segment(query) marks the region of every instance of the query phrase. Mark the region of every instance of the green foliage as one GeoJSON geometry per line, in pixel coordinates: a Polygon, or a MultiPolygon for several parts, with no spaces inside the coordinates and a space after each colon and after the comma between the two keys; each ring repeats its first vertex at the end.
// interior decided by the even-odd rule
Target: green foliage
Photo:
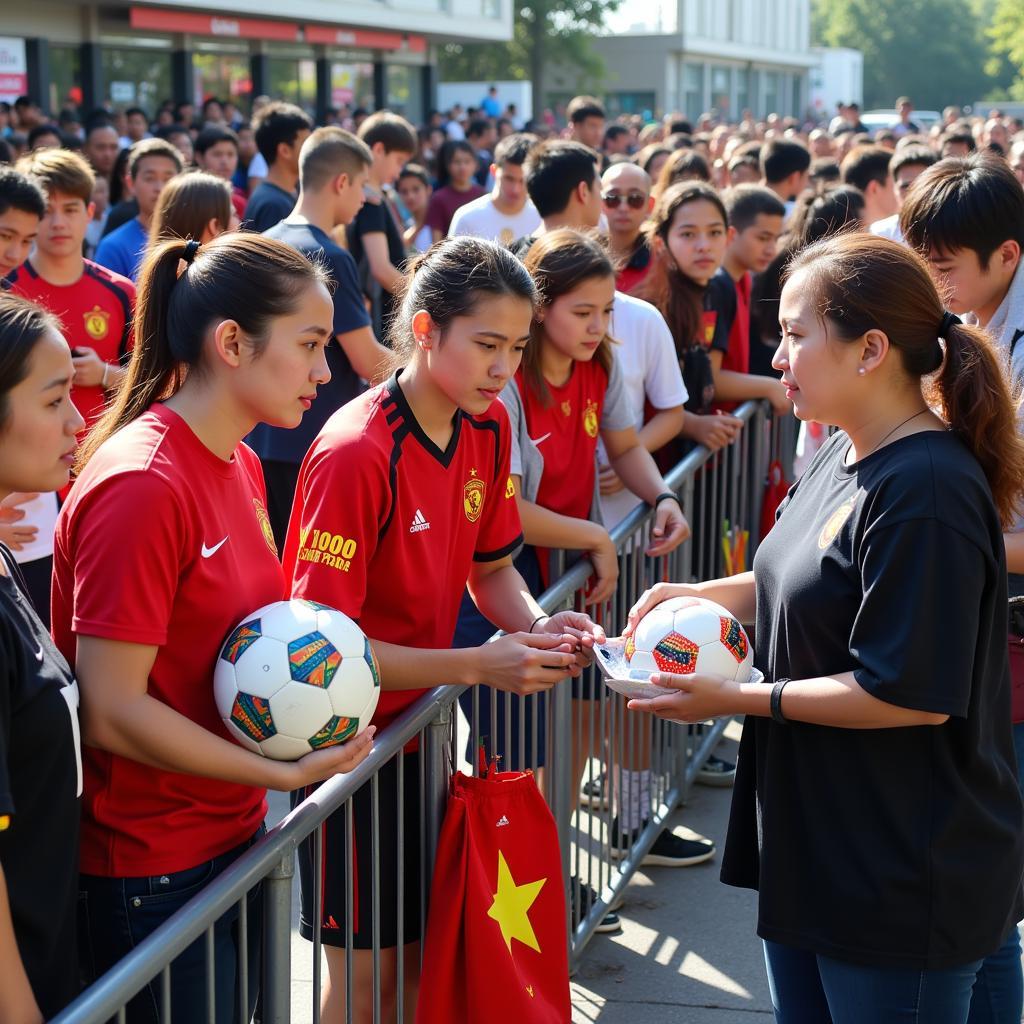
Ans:
{"type": "Polygon", "coordinates": [[[1024,25],[1024,6],[1020,0],[813,0],[812,32],[818,45],[858,48],[864,55],[864,107],[890,107],[900,94],[910,95],[919,108],[941,109],[944,105],[969,103],[1006,83],[1006,62],[992,61],[992,44],[986,29],[999,8],[1015,14],[1018,22],[1024,25]]]}
{"type": "Polygon", "coordinates": [[[598,81],[603,73],[603,62],[590,46],[590,38],[602,28],[606,16],[617,9],[622,0],[516,0],[513,40],[509,43],[447,44],[441,51],[439,64],[441,79],[449,81],[484,81],[500,79],[532,80],[535,108],[541,107],[545,93],[544,70],[554,65],[569,66],[581,73],[584,80],[598,81]]]}
{"type": "Polygon", "coordinates": [[[992,17],[988,32],[991,43],[992,55],[985,68],[995,75],[1001,70],[1009,72],[1010,82],[1006,93],[1010,99],[1024,100],[1024,30],[1024,5],[1018,0],[992,0],[992,17]]]}

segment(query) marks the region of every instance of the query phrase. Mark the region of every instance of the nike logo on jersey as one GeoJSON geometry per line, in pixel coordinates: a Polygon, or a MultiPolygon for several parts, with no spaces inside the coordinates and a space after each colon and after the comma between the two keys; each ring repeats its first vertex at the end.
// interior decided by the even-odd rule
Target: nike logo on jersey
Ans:
{"type": "Polygon", "coordinates": [[[411,533],[421,532],[430,529],[430,523],[426,520],[421,511],[417,509],[413,518],[409,531],[411,533]]]}
{"type": "Polygon", "coordinates": [[[201,550],[201,554],[204,559],[209,558],[217,552],[229,538],[226,535],[224,538],[212,547],[208,547],[204,542],[201,550]]]}
{"type": "Polygon", "coordinates": [[[549,437],[551,436],[550,432],[549,432],[538,438],[530,438],[531,442],[536,446],[538,446],[549,437]]]}

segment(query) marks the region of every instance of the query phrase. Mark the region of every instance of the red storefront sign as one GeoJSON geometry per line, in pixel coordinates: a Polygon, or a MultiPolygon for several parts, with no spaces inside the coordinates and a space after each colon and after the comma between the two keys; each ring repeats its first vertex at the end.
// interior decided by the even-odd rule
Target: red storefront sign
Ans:
{"type": "Polygon", "coordinates": [[[242,18],[149,8],[133,7],[130,11],[130,24],[132,28],[153,31],[177,32],[218,37],[299,42],[302,38],[298,24],[261,19],[242,18]]]}
{"type": "Polygon", "coordinates": [[[421,36],[406,36],[400,33],[369,29],[344,28],[336,26],[308,25],[302,29],[295,23],[167,10],[144,7],[131,7],[130,12],[130,26],[136,29],[244,39],[275,40],[389,51],[407,50],[418,53],[426,51],[426,39],[421,36]]]}

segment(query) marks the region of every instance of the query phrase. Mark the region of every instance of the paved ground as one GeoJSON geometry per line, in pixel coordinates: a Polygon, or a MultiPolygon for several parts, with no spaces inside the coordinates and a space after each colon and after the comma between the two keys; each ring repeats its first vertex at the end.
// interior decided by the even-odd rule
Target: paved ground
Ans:
{"type": "MultiPolygon", "coordinates": [[[[573,1022],[604,1024],[768,1024],[772,1018],[759,943],[754,934],[755,894],[720,885],[717,861],[687,869],[656,868],[637,875],[627,891],[622,935],[595,937],[588,946],[572,984],[573,1022]]],[[[696,786],[688,806],[676,814],[677,827],[683,836],[694,832],[721,841],[724,836],[731,790],[696,786]]],[[[293,930],[293,1022],[300,1024],[311,1021],[312,980],[311,947],[293,930]]],[[[738,729],[734,726],[721,750],[727,758],[735,748],[738,729]]],[[[276,821],[287,808],[282,801],[272,803],[270,821],[276,821]]]]}

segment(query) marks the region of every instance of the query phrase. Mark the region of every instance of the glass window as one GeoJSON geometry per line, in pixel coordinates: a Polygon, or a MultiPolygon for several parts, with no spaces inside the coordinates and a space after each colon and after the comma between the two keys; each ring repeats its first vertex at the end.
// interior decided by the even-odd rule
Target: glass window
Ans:
{"type": "Polygon", "coordinates": [[[763,73],[764,91],[764,114],[779,113],[779,73],[767,71],[763,73]]]}
{"type": "Polygon", "coordinates": [[[316,105],[316,74],[315,61],[311,59],[298,59],[279,57],[271,57],[268,61],[268,74],[267,93],[276,99],[280,99],[297,104],[311,114],[315,115],[316,105]]]}
{"type": "Polygon", "coordinates": [[[739,119],[742,115],[743,110],[751,107],[750,86],[750,71],[746,68],[738,68],[734,71],[736,87],[736,104],[735,119],[739,119]]]}
{"type": "Polygon", "coordinates": [[[206,98],[217,97],[223,100],[230,99],[246,114],[250,111],[252,94],[251,68],[248,53],[229,53],[195,52],[193,56],[193,100],[198,106],[206,98]]]}
{"type": "Polygon", "coordinates": [[[606,94],[606,110],[610,115],[615,116],[622,114],[639,114],[644,115],[648,118],[652,117],[656,103],[656,97],[653,91],[638,91],[634,92],[619,92],[606,94]]]}
{"type": "Polygon", "coordinates": [[[51,78],[48,89],[48,109],[55,114],[63,107],[70,102],[77,106],[81,106],[82,100],[80,65],[80,49],[76,46],[62,46],[56,45],[50,47],[50,74],[51,78]]]}
{"type": "Polygon", "coordinates": [[[685,115],[694,122],[700,115],[703,109],[703,84],[704,64],[686,64],[684,66],[683,86],[685,115]]]}
{"type": "Polygon", "coordinates": [[[502,0],[482,0],[482,13],[485,18],[496,19],[500,19],[502,12],[502,0]]]}
{"type": "Polygon", "coordinates": [[[423,119],[423,108],[420,66],[389,64],[386,67],[386,107],[416,124],[423,119]]]}
{"type": "Polygon", "coordinates": [[[331,106],[338,107],[347,106],[351,108],[360,107],[370,110],[375,108],[374,97],[373,63],[355,58],[332,61],[331,68],[331,106]]]}
{"type": "Polygon", "coordinates": [[[107,46],[103,46],[101,52],[101,66],[106,95],[115,107],[122,108],[135,105],[140,106],[152,117],[160,103],[173,95],[171,85],[171,53],[107,46]]]}
{"type": "Polygon", "coordinates": [[[721,114],[725,115],[729,113],[731,100],[731,69],[727,67],[713,67],[711,71],[711,106],[717,109],[721,114]]]}

